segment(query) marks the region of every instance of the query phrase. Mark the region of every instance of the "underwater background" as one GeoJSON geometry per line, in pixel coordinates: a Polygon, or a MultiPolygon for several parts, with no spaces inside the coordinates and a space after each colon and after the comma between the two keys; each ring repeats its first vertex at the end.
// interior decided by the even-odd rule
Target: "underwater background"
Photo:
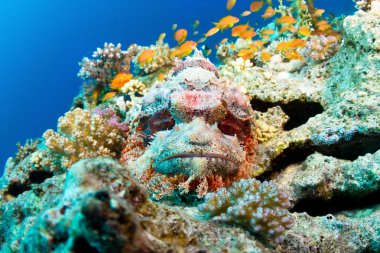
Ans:
{"type": "MultiPolygon", "coordinates": [[[[79,68],[78,64],[84,56],[92,55],[94,48],[101,47],[106,42],[121,43],[125,49],[130,44],[149,45],[155,42],[161,33],[166,32],[166,41],[172,46],[176,45],[173,37],[172,24],[191,30],[195,20],[199,20],[199,35],[188,37],[198,39],[211,27],[211,23],[228,14],[239,16],[247,7],[251,1],[239,1],[229,13],[226,9],[224,0],[164,0],[124,1],[118,0],[98,1],[92,0],[72,1],[18,1],[0,1],[0,70],[2,97],[0,104],[1,129],[0,134],[0,175],[2,175],[4,165],[8,157],[13,156],[17,150],[16,143],[19,142],[23,145],[27,139],[40,137],[47,128],[56,129],[57,119],[70,108],[73,98],[79,93],[82,82],[77,75],[79,68]]],[[[355,10],[352,0],[320,0],[315,3],[320,8],[326,9],[326,13],[332,13],[336,16],[352,14],[355,10]]],[[[206,44],[212,48],[223,38],[229,36],[227,31],[207,40],[206,44]]],[[[254,27],[264,22],[259,15],[251,15],[242,19],[250,22],[254,27]]],[[[209,57],[215,62],[214,52],[209,57]]]]}

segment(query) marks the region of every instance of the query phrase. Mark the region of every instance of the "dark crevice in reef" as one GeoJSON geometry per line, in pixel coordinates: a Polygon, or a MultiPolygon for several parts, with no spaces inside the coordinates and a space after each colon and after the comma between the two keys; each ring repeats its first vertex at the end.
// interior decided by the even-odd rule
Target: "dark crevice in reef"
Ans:
{"type": "Polygon", "coordinates": [[[99,251],[94,247],[90,245],[86,239],[82,237],[79,237],[75,239],[73,247],[73,252],[76,253],[80,253],[84,252],[89,253],[99,253],[99,251]]]}
{"type": "Polygon", "coordinates": [[[262,112],[266,112],[270,108],[277,106],[280,106],[284,113],[288,115],[289,119],[284,126],[284,130],[288,131],[304,124],[308,121],[308,119],[314,116],[323,112],[323,108],[320,103],[314,102],[306,102],[298,100],[293,101],[289,103],[285,104],[278,102],[275,103],[263,101],[256,99],[251,100],[251,105],[254,110],[262,112]]]}
{"type": "Polygon", "coordinates": [[[380,204],[380,190],[370,193],[364,196],[356,197],[350,197],[338,196],[334,197],[330,200],[316,199],[305,199],[300,201],[292,208],[291,212],[296,212],[298,213],[305,212],[309,215],[314,217],[317,216],[324,216],[330,214],[335,214],[342,211],[349,211],[359,209],[363,210],[374,206],[380,204]]]}
{"type": "Polygon", "coordinates": [[[16,183],[12,183],[8,186],[8,190],[4,193],[7,194],[8,194],[14,197],[16,197],[24,192],[29,190],[31,189],[29,184],[25,184],[17,182],[16,183]]]}
{"type": "Polygon", "coordinates": [[[368,133],[364,134],[360,133],[353,134],[350,140],[339,142],[333,145],[314,146],[314,150],[327,156],[332,156],[339,159],[349,160],[351,161],[355,160],[359,157],[369,153],[373,154],[380,149],[380,132],[376,132],[374,133],[368,133]]]}
{"type": "Polygon", "coordinates": [[[47,179],[53,177],[53,173],[49,171],[32,171],[29,175],[29,179],[31,183],[34,183],[39,184],[43,182],[47,179]]]}
{"type": "Polygon", "coordinates": [[[272,160],[270,166],[271,170],[263,174],[260,178],[262,180],[270,178],[277,172],[281,171],[292,164],[298,164],[304,162],[308,156],[315,152],[319,152],[323,155],[345,160],[354,161],[360,156],[362,156],[368,153],[372,154],[379,150],[380,150],[380,133],[372,133],[362,134],[358,133],[353,135],[351,139],[339,142],[332,145],[323,145],[317,146],[311,143],[310,141],[301,146],[295,144],[291,144],[279,155],[272,160]]]}
{"type": "Polygon", "coordinates": [[[27,181],[23,183],[17,182],[11,183],[9,184],[8,189],[5,193],[10,195],[16,198],[19,195],[27,191],[31,190],[31,185],[34,184],[38,184],[42,183],[47,179],[53,177],[53,173],[49,171],[33,171],[29,173],[29,177],[27,181]]]}

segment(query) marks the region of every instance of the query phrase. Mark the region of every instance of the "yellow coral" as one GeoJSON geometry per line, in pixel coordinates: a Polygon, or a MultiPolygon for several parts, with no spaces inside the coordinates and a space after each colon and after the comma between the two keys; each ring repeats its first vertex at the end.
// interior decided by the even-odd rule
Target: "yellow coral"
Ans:
{"type": "Polygon", "coordinates": [[[122,92],[125,93],[137,93],[144,94],[146,90],[145,84],[141,82],[142,81],[136,79],[132,79],[124,85],[121,89],[122,92]]]}
{"type": "Polygon", "coordinates": [[[77,108],[74,110],[66,113],[64,117],[59,118],[57,133],[50,129],[43,134],[43,138],[45,139],[45,144],[53,157],[58,158],[63,167],[68,168],[74,163],[84,158],[104,156],[108,156],[115,157],[122,147],[124,141],[123,130],[120,126],[121,123],[115,123],[111,124],[109,120],[112,118],[114,120],[116,116],[114,115],[109,115],[105,117],[100,114],[92,114],[90,111],[77,108]]]}

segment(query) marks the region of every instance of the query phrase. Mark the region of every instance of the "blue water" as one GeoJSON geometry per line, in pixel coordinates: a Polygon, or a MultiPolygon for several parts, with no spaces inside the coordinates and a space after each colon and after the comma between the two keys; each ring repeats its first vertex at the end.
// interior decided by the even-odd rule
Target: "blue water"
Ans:
{"type": "MultiPolygon", "coordinates": [[[[47,128],[55,129],[58,117],[64,114],[70,107],[72,99],[77,95],[82,82],[76,75],[79,69],[78,62],[85,56],[91,56],[95,49],[102,46],[106,41],[116,43],[121,42],[124,48],[133,43],[148,45],[154,43],[162,31],[167,33],[166,41],[175,46],[172,36],[171,25],[176,22],[179,28],[186,28],[191,31],[191,25],[195,19],[200,19],[199,34],[203,34],[212,26],[210,22],[217,21],[228,13],[225,9],[225,0],[144,0],[140,1],[124,0],[67,0],[63,1],[41,0],[13,0],[9,1],[1,0],[0,6],[0,84],[2,95],[0,101],[0,117],[1,121],[0,142],[0,176],[7,158],[14,155],[17,149],[15,144],[20,141],[22,145],[26,139],[40,137],[47,128]]],[[[336,15],[354,13],[354,7],[352,0],[316,0],[316,6],[336,15]]],[[[251,1],[237,0],[237,4],[230,14],[237,16],[249,7],[251,1]]],[[[221,38],[227,37],[228,31],[207,41],[212,49],[221,38]]],[[[260,19],[255,20],[252,15],[246,18],[255,28],[255,23],[261,23],[260,19]]]]}

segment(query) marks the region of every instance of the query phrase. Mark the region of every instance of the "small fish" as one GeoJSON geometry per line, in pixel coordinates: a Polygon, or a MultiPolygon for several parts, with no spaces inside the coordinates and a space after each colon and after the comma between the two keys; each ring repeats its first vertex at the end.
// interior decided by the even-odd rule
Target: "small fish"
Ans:
{"type": "Polygon", "coordinates": [[[283,16],[277,19],[277,23],[284,24],[286,24],[291,25],[296,23],[296,19],[290,16],[283,16]]]}
{"type": "Polygon", "coordinates": [[[252,12],[247,10],[248,11],[244,11],[241,15],[243,17],[249,16],[252,12]]]}
{"type": "Polygon", "coordinates": [[[199,20],[195,20],[194,23],[195,24],[192,24],[193,29],[195,29],[199,26],[200,22],[199,20]]]}
{"type": "Polygon", "coordinates": [[[192,41],[186,41],[176,49],[175,50],[171,52],[171,57],[175,57],[182,58],[192,53],[197,44],[196,42],[192,41]]]}
{"type": "Polygon", "coordinates": [[[266,19],[269,18],[273,17],[275,15],[275,11],[270,5],[265,11],[263,15],[262,14],[262,18],[266,19]]]}
{"type": "Polygon", "coordinates": [[[330,29],[331,27],[331,25],[329,24],[325,24],[318,26],[318,28],[319,30],[324,32],[325,31],[330,29]]]}
{"type": "Polygon", "coordinates": [[[275,33],[275,31],[271,29],[264,29],[266,30],[262,30],[259,32],[265,35],[271,35],[275,33]]]}
{"type": "Polygon", "coordinates": [[[166,36],[166,33],[161,33],[159,36],[158,41],[163,41],[166,36]]]}
{"type": "Polygon", "coordinates": [[[231,36],[233,37],[237,37],[239,36],[250,27],[248,23],[246,24],[244,24],[233,27],[231,31],[231,36]]]}
{"type": "Polygon", "coordinates": [[[280,33],[284,33],[289,31],[294,33],[295,31],[296,33],[296,28],[294,26],[284,25],[286,26],[282,26],[281,30],[280,28],[280,33]]]}
{"type": "Polygon", "coordinates": [[[263,62],[267,62],[270,61],[271,57],[271,55],[267,52],[263,51],[261,54],[261,59],[263,62]]]}
{"type": "Polygon", "coordinates": [[[217,27],[212,27],[214,28],[209,29],[206,34],[204,34],[205,37],[209,37],[214,35],[215,34],[219,31],[219,28],[217,27]]]}
{"type": "Polygon", "coordinates": [[[264,1],[254,1],[250,4],[250,8],[251,12],[256,12],[260,11],[260,10],[263,6],[264,5],[264,1]]]}
{"type": "Polygon", "coordinates": [[[144,49],[140,54],[137,59],[137,61],[140,65],[144,65],[151,62],[152,61],[155,54],[155,51],[151,49],[144,49]]]}
{"type": "Polygon", "coordinates": [[[318,27],[329,23],[328,22],[327,20],[322,20],[318,22],[317,21],[316,26],[318,26],[318,27]]]}
{"type": "Polygon", "coordinates": [[[173,24],[172,27],[172,29],[173,31],[177,29],[177,24],[173,24]]]}
{"type": "Polygon", "coordinates": [[[257,52],[258,51],[258,47],[252,44],[250,46],[249,44],[249,48],[254,52],[257,52]]]}
{"type": "Polygon", "coordinates": [[[259,48],[263,47],[265,43],[264,41],[258,40],[256,41],[254,41],[253,44],[259,48]]]}
{"type": "Polygon", "coordinates": [[[316,11],[312,14],[314,17],[318,17],[322,16],[325,11],[324,9],[319,9],[315,10],[316,11]]]}
{"type": "Polygon", "coordinates": [[[104,102],[116,96],[117,92],[109,92],[107,93],[106,93],[102,99],[103,103],[104,102]]]}
{"type": "Polygon", "coordinates": [[[186,40],[187,36],[188,33],[186,29],[179,29],[174,33],[173,38],[178,42],[176,43],[180,44],[186,40]]]}
{"type": "Polygon", "coordinates": [[[227,10],[229,11],[235,6],[236,2],[236,0],[227,0],[226,7],[227,10]]]}
{"type": "Polygon", "coordinates": [[[92,93],[91,98],[94,100],[92,101],[97,101],[99,96],[100,95],[103,88],[103,86],[98,84],[99,85],[95,86],[92,90],[92,93]]]}
{"type": "Polygon", "coordinates": [[[305,26],[303,26],[299,28],[298,33],[303,36],[307,37],[311,35],[311,32],[309,28],[305,26]]]}
{"type": "Polygon", "coordinates": [[[240,36],[242,39],[250,39],[255,36],[256,36],[256,32],[255,32],[252,30],[247,30],[243,32],[242,33],[240,36]]]}
{"type": "Polygon", "coordinates": [[[194,31],[193,34],[193,35],[197,35],[199,32],[198,31],[194,31]]]}
{"type": "Polygon", "coordinates": [[[302,39],[296,39],[289,41],[289,46],[293,48],[305,47],[306,45],[306,41],[302,39]]]}
{"type": "Polygon", "coordinates": [[[290,45],[289,42],[285,41],[283,41],[279,43],[278,44],[276,47],[277,50],[282,51],[288,50],[290,49],[290,45]]]}
{"type": "Polygon", "coordinates": [[[120,71],[114,78],[109,86],[112,89],[120,89],[128,82],[132,79],[133,75],[129,73],[121,72],[120,71]]]}
{"type": "Polygon", "coordinates": [[[244,49],[241,49],[238,53],[238,57],[242,57],[245,61],[246,60],[253,58],[254,55],[253,51],[243,48],[244,49]]]}
{"type": "Polygon", "coordinates": [[[163,81],[165,78],[165,74],[161,73],[157,76],[157,80],[159,81],[163,81]]]}
{"type": "Polygon", "coordinates": [[[229,15],[220,19],[219,22],[215,23],[214,23],[217,28],[222,31],[223,30],[228,29],[226,28],[231,28],[233,26],[238,22],[239,22],[239,18],[229,15]]]}
{"type": "Polygon", "coordinates": [[[291,51],[286,51],[285,53],[285,57],[289,60],[302,60],[302,58],[296,50],[289,50],[291,51]]]}
{"type": "Polygon", "coordinates": [[[221,44],[223,44],[227,43],[228,39],[229,38],[225,38],[221,40],[220,43],[221,44]]]}
{"type": "Polygon", "coordinates": [[[202,38],[197,41],[198,44],[205,42],[207,38],[205,37],[202,38]]]}

